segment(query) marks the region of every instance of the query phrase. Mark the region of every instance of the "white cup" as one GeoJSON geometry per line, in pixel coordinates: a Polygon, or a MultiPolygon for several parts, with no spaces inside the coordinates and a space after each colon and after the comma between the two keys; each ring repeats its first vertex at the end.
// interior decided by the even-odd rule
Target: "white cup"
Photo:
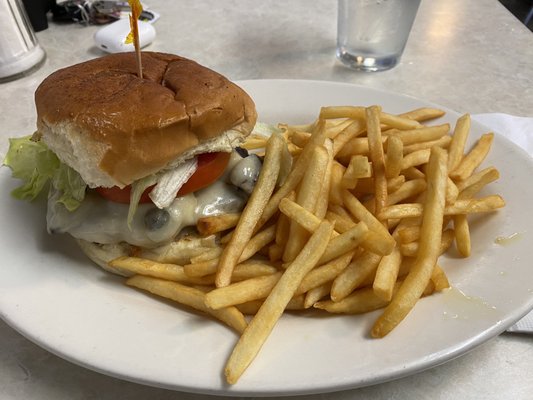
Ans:
{"type": "Polygon", "coordinates": [[[350,68],[363,71],[380,71],[392,68],[399,62],[404,49],[421,0],[338,0],[338,24],[337,47],[337,58],[350,68]]]}
{"type": "Polygon", "coordinates": [[[45,53],[38,42],[23,5],[20,0],[0,0],[0,15],[2,19],[0,37],[0,82],[11,80],[18,78],[29,72],[41,64],[45,58],[45,53]]]}

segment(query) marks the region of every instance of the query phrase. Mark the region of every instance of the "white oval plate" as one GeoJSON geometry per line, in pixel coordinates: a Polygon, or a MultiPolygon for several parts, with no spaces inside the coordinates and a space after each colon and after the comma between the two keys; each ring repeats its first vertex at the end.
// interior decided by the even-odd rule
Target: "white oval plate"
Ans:
{"type": "MultiPolygon", "coordinates": [[[[340,390],[378,383],[421,371],[456,357],[502,332],[533,308],[533,270],[530,265],[533,252],[529,238],[533,217],[530,201],[533,197],[533,187],[530,183],[533,163],[527,154],[500,135],[496,135],[494,147],[484,165],[495,165],[501,172],[501,179],[491,185],[487,192],[503,194],[508,204],[505,209],[472,222],[473,254],[468,260],[449,256],[441,261],[455,290],[422,299],[397,329],[383,339],[371,339],[368,333],[379,312],[358,316],[326,316],[309,313],[284,315],[255,360],[235,386],[224,384],[222,369],[237,339],[236,334],[220,324],[167,302],[125,287],[121,278],[110,275],[91,265],[68,236],[47,236],[43,205],[15,201],[8,194],[15,185],[5,167],[0,174],[0,252],[2,256],[0,286],[0,312],[4,320],[32,341],[65,359],[105,374],[145,384],[184,391],[242,396],[303,394],[340,390]],[[495,244],[496,237],[519,234],[505,246],[495,244]]],[[[381,104],[386,112],[397,113],[432,104],[414,98],[358,86],[329,82],[282,80],[259,80],[239,82],[256,101],[261,121],[303,123],[313,121],[322,105],[362,105],[381,104]]],[[[472,137],[476,138],[487,129],[473,122],[472,137]]],[[[449,111],[441,121],[454,123],[459,114],[449,111]]]]}

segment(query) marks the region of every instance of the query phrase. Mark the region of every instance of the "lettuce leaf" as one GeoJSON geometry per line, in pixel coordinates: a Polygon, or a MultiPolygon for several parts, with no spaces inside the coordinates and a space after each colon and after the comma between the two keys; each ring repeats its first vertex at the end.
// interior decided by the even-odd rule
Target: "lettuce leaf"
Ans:
{"type": "Polygon", "coordinates": [[[9,139],[9,149],[4,160],[4,165],[8,166],[12,171],[12,176],[25,182],[21,186],[13,190],[12,195],[18,199],[27,200],[33,200],[42,190],[48,181],[54,176],[55,172],[59,167],[60,162],[56,155],[48,149],[46,145],[40,142],[31,140],[31,136],[9,139]]]}
{"type": "Polygon", "coordinates": [[[61,196],[59,197],[58,202],[63,204],[67,210],[72,211],[79,207],[85,196],[86,184],[81,177],[78,172],[66,165],[60,162],[59,167],[56,171],[54,176],[52,179],[52,184],[54,188],[61,192],[61,196]]]}
{"type": "Polygon", "coordinates": [[[84,199],[86,187],[85,183],[77,172],[59,160],[55,154],[41,141],[34,141],[31,136],[9,139],[9,149],[3,163],[12,170],[12,176],[23,181],[23,184],[12,191],[13,196],[22,200],[32,200],[36,198],[50,180],[54,187],[62,193],[58,201],[65,205],[68,210],[72,211],[78,207],[84,199]]]}

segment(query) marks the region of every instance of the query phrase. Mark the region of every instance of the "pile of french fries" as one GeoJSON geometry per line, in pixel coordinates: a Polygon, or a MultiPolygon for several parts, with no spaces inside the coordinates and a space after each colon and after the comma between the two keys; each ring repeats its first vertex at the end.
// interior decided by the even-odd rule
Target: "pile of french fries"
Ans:
{"type": "Polygon", "coordinates": [[[241,214],[207,217],[198,221],[197,228],[201,236],[220,235],[219,245],[194,257],[185,266],[135,257],[122,257],[109,263],[132,273],[126,284],[176,301],[212,316],[235,330],[241,335],[224,369],[228,383],[234,384],[254,359],[285,310],[303,310],[311,307],[333,313],[358,314],[384,308],[372,327],[371,335],[377,338],[385,336],[399,324],[421,298],[449,287],[448,280],[437,259],[453,245],[461,256],[468,257],[471,251],[468,215],[494,211],[504,206],[504,200],[498,195],[475,198],[482,188],[500,176],[494,166],[477,171],[491,148],[493,133],[484,134],[471,149],[465,149],[470,127],[470,118],[467,114],[458,119],[453,131],[449,124],[431,125],[422,123],[442,116],[445,112],[431,108],[421,108],[398,115],[387,114],[380,107],[335,106],[322,108],[317,119],[308,125],[279,124],[280,132],[267,137],[252,133],[244,147],[264,154],[263,168],[246,207],[241,214]]]}

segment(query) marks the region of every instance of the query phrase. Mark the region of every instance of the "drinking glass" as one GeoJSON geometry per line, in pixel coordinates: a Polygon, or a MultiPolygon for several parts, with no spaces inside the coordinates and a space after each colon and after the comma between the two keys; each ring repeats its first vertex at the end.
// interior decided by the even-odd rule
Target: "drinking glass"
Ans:
{"type": "Polygon", "coordinates": [[[337,58],[350,68],[365,71],[378,71],[390,69],[399,62],[404,49],[421,0],[338,0],[338,19],[337,58]]]}

